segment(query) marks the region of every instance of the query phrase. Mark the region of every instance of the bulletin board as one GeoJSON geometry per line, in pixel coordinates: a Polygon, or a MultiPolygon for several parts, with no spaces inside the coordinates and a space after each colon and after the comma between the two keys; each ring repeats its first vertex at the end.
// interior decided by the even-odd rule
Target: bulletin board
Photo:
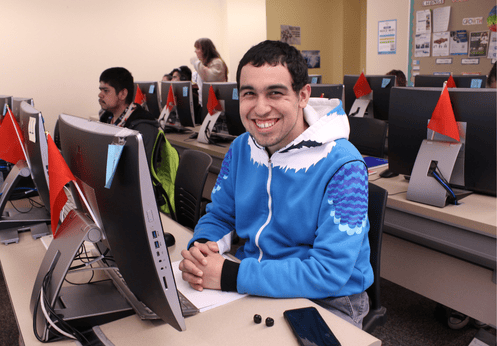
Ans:
{"type": "Polygon", "coordinates": [[[471,74],[488,75],[491,68],[497,57],[496,43],[497,39],[497,5],[496,0],[411,0],[409,59],[409,66],[408,77],[409,85],[413,85],[415,75],[451,74],[458,75],[471,74]]]}

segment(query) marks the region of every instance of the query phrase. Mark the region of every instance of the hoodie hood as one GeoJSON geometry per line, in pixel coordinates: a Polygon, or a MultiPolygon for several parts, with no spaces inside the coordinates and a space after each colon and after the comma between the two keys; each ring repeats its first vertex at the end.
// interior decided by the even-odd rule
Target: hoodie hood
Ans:
{"type": "MultiPolygon", "coordinates": [[[[309,126],[305,131],[289,144],[272,155],[271,160],[274,166],[284,169],[306,170],[328,155],[336,144],[335,141],[339,139],[348,139],[350,131],[348,119],[346,114],[342,107],[342,102],[338,99],[310,98],[308,103],[304,110],[304,117],[309,126]]],[[[259,164],[267,165],[268,156],[264,149],[257,145],[250,135],[249,142],[250,143],[252,160],[259,164]]]]}

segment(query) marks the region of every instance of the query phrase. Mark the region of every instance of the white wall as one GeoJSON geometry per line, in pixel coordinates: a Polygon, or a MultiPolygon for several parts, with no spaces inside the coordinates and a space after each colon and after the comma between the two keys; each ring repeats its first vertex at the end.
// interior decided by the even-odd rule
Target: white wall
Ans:
{"type": "Polygon", "coordinates": [[[69,0],[17,0],[3,2],[0,24],[0,94],[33,98],[37,109],[41,111],[45,118],[47,131],[52,131],[58,115],[62,112],[84,117],[95,116],[100,108],[97,101],[99,75],[105,69],[114,66],[122,66],[130,70],[136,80],[160,80],[164,74],[181,65],[190,65],[189,60],[194,54],[193,42],[200,37],[210,37],[230,68],[229,81],[235,81],[236,67],[241,56],[250,46],[266,39],[265,0],[184,0],[180,1],[168,0],[87,0],[83,1],[69,0]]]}
{"type": "Polygon", "coordinates": [[[402,70],[407,78],[408,72],[409,29],[410,7],[410,0],[367,0],[367,35],[366,58],[366,69],[365,74],[384,74],[393,69],[398,69],[402,70]],[[378,21],[392,20],[397,19],[397,45],[396,54],[378,54],[378,21]]]}

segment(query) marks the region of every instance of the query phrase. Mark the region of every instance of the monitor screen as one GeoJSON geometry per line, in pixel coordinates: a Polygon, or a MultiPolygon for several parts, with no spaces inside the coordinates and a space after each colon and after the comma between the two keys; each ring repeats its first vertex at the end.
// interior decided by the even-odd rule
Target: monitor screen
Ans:
{"type": "Polygon", "coordinates": [[[330,99],[333,98],[337,98],[343,101],[344,88],[343,84],[311,84],[311,97],[322,97],[330,99]]]}
{"type": "Polygon", "coordinates": [[[161,109],[159,105],[159,97],[158,82],[149,81],[140,81],[135,83],[135,93],[136,91],[136,86],[139,85],[142,92],[146,97],[146,104],[149,112],[156,118],[158,118],[161,112],[161,109]]]}
{"type": "MultiPolygon", "coordinates": [[[[99,243],[99,248],[109,248],[120,273],[135,296],[163,320],[178,330],[185,330],[185,325],[163,231],[160,214],[157,206],[142,137],[139,132],[68,115],[62,113],[59,117],[60,135],[62,154],[70,169],[78,181],[96,218],[95,223],[101,226],[106,239],[106,244],[99,243]],[[120,157],[114,167],[111,152],[122,149],[120,157]],[[111,180],[108,168],[114,174],[111,180]]],[[[78,209],[84,208],[79,201],[78,209]]]]}
{"type": "MultiPolygon", "coordinates": [[[[460,186],[465,189],[495,196],[496,192],[496,121],[497,115],[496,111],[497,89],[488,89],[448,88],[449,93],[456,121],[466,123],[466,136],[464,146],[464,161],[463,166],[464,186],[460,186]]],[[[410,175],[423,139],[427,139],[427,124],[440,97],[442,88],[397,88],[392,88],[390,110],[388,146],[388,154],[389,170],[399,174],[410,175]]]]}
{"type": "Polygon", "coordinates": [[[163,109],[166,105],[169,92],[169,89],[172,88],[176,104],[176,108],[173,110],[176,114],[171,114],[166,125],[178,127],[195,127],[194,109],[193,102],[192,85],[190,81],[163,81],[161,84],[161,106],[163,109]]]}
{"type": "Polygon", "coordinates": [[[202,121],[207,114],[207,105],[210,86],[212,86],[217,98],[223,106],[224,114],[221,115],[215,125],[214,130],[215,132],[224,133],[234,136],[238,136],[246,131],[240,119],[238,91],[236,82],[214,82],[210,83],[204,83],[202,89],[202,98],[203,102],[202,115],[202,121]]]}
{"type": "Polygon", "coordinates": [[[24,139],[24,147],[30,172],[32,178],[38,193],[46,209],[50,211],[49,181],[48,174],[48,148],[44,125],[43,115],[30,104],[26,102],[20,103],[19,118],[19,123],[24,139]]]}
{"type": "Polygon", "coordinates": [[[322,75],[315,74],[311,74],[307,77],[309,77],[308,82],[310,84],[321,84],[322,82],[322,75]]]}
{"type": "MultiPolygon", "coordinates": [[[[473,75],[452,75],[457,88],[486,88],[487,76],[473,75]]],[[[414,87],[443,87],[444,82],[448,80],[449,75],[415,75],[414,87]]]]}
{"type": "MultiPolygon", "coordinates": [[[[395,86],[396,76],[388,75],[365,75],[366,78],[373,93],[372,100],[373,104],[374,118],[382,120],[388,121],[389,115],[390,89],[395,86]]],[[[349,114],[352,106],[356,98],[353,88],[359,77],[359,75],[344,75],[345,103],[344,107],[346,114],[349,114]]]]}

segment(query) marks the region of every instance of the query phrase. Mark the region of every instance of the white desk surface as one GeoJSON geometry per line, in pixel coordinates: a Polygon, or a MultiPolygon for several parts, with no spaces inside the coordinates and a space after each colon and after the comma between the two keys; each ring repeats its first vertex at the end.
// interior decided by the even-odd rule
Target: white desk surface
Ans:
{"type": "MultiPolygon", "coordinates": [[[[246,297],[236,301],[186,319],[187,331],[179,332],[163,322],[142,321],[135,315],[100,326],[102,331],[116,345],[161,345],[165,343],[173,345],[211,345],[215,344],[232,345],[256,344],[263,345],[297,345],[297,342],[283,316],[283,310],[308,306],[316,306],[327,323],[344,346],[370,345],[379,346],[382,342],[306,299],[275,299],[255,297],[246,297]],[[255,324],[252,317],[257,313],[264,318],[271,317],[276,321],[273,327],[266,327],[264,323],[255,324]]],[[[39,345],[32,331],[32,318],[29,307],[32,289],[45,249],[40,240],[33,240],[28,232],[22,232],[19,243],[0,247],[0,259],[23,339],[26,345],[39,345]]],[[[162,215],[164,230],[175,235],[176,245],[170,248],[171,261],[179,260],[181,251],[191,237],[191,233],[171,220],[167,216],[162,215]]],[[[70,341],[61,341],[57,345],[75,344],[70,341]]]]}

